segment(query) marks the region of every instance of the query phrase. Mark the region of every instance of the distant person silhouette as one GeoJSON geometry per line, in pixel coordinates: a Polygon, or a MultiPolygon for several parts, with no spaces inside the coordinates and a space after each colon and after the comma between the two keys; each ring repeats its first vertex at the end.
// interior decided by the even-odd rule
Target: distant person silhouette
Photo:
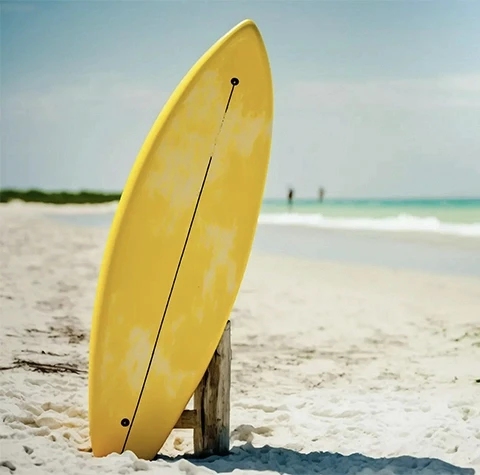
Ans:
{"type": "Polygon", "coordinates": [[[292,206],[293,204],[294,190],[291,188],[289,188],[288,195],[288,202],[289,206],[292,206]]]}
{"type": "Polygon", "coordinates": [[[323,202],[325,191],[325,190],[322,186],[319,190],[319,201],[322,202],[323,202]]]}

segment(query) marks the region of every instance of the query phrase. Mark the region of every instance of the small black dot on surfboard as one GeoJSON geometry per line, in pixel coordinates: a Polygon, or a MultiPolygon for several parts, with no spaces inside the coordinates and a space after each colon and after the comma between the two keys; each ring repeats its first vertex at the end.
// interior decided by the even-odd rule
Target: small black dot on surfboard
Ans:
{"type": "Polygon", "coordinates": [[[124,427],[128,427],[130,423],[129,419],[125,418],[121,420],[121,425],[124,427]]]}
{"type": "Polygon", "coordinates": [[[231,80],[231,84],[234,86],[237,86],[239,83],[239,79],[235,77],[234,76],[231,80]]]}

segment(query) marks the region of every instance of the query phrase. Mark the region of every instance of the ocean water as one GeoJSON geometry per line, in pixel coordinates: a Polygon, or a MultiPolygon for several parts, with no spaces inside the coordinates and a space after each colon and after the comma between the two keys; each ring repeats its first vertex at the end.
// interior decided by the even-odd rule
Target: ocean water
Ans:
{"type": "Polygon", "coordinates": [[[475,199],[422,199],[358,200],[326,200],[321,203],[314,200],[296,200],[292,205],[288,205],[286,200],[265,200],[263,204],[259,222],[263,224],[292,225],[298,225],[321,228],[338,229],[435,233],[462,236],[480,236],[480,198],[475,199]]]}
{"type": "MultiPolygon", "coordinates": [[[[305,200],[296,202],[289,207],[284,200],[264,200],[255,237],[254,250],[309,259],[316,259],[381,266],[398,269],[410,269],[440,273],[475,276],[480,276],[480,199],[462,200],[329,200],[322,203],[305,200]]],[[[93,212],[91,207],[63,214],[57,212],[49,214],[51,218],[76,225],[109,227],[112,221],[115,209],[113,205],[106,210],[93,212]]]]}

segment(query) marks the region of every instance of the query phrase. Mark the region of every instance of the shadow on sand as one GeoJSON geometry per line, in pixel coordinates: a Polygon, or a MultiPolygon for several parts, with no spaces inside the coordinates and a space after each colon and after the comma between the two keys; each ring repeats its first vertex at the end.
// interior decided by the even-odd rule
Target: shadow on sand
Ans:
{"type": "Polygon", "coordinates": [[[184,459],[198,467],[205,467],[215,472],[228,473],[237,470],[245,470],[251,472],[260,472],[269,471],[287,475],[311,475],[315,474],[330,475],[370,475],[374,474],[393,475],[474,475],[475,471],[470,468],[463,468],[455,466],[438,459],[430,458],[419,458],[408,456],[403,456],[387,458],[372,458],[361,454],[343,455],[336,453],[322,452],[302,453],[288,449],[266,446],[259,448],[247,444],[240,447],[233,447],[229,455],[221,457],[213,456],[201,459],[190,456],[171,458],[160,456],[156,459],[171,462],[175,462],[184,459]]]}

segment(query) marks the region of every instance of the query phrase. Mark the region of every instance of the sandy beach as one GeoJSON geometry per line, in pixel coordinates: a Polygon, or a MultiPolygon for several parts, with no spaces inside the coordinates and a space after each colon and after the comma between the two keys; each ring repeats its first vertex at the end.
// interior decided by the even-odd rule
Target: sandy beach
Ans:
{"type": "MultiPolygon", "coordinates": [[[[87,388],[89,328],[96,285],[108,227],[75,225],[45,218],[44,214],[59,212],[57,207],[13,203],[0,206],[1,271],[0,292],[1,331],[0,378],[0,473],[31,474],[124,474],[142,471],[170,474],[234,473],[239,474],[384,474],[471,474],[480,471],[480,277],[448,275],[275,255],[257,251],[253,252],[232,316],[231,455],[200,460],[181,457],[192,450],[192,431],[175,430],[156,461],[139,460],[130,452],[95,459],[89,450],[87,388]]],[[[109,208],[105,206],[61,207],[84,212],[109,208]]]]}

